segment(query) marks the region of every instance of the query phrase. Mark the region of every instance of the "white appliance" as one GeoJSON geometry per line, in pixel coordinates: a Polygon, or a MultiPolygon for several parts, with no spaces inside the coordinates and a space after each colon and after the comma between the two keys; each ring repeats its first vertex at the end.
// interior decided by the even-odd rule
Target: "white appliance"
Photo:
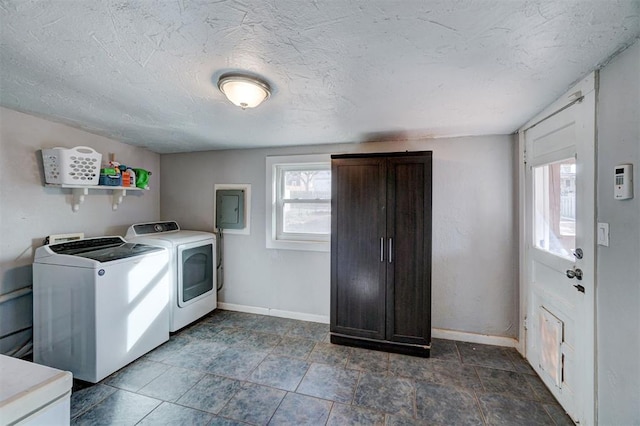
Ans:
{"type": "Polygon", "coordinates": [[[70,425],[70,398],[72,387],[72,374],[67,371],[63,371],[4,355],[0,355],[0,424],[7,425],[12,425],[16,424],[33,426],[40,425],[70,425]]]}
{"type": "Polygon", "coordinates": [[[175,332],[214,310],[217,305],[216,270],[216,235],[208,232],[181,230],[177,222],[173,221],[135,224],[129,227],[125,237],[128,241],[160,246],[169,249],[170,253],[169,271],[170,279],[170,331],[175,332]]]}
{"type": "Polygon", "coordinates": [[[169,339],[168,278],[168,252],[163,248],[141,244],[128,243],[119,236],[84,239],[43,246],[36,249],[33,267],[33,356],[36,363],[71,371],[75,378],[96,383],[169,339]]]}

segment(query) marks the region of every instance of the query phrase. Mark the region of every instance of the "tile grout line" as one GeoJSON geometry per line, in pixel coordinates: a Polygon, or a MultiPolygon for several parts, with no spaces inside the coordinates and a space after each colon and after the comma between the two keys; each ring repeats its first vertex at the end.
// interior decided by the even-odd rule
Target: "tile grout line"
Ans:
{"type": "Polygon", "coordinates": [[[327,426],[330,419],[335,405],[335,401],[329,400],[331,404],[330,407],[329,412],[327,418],[327,419],[324,424],[324,426],[327,426]]]}
{"type": "MultiPolygon", "coordinates": [[[[356,404],[355,403],[354,405],[357,392],[357,390],[360,384],[360,382],[362,378],[362,372],[355,370],[352,371],[357,371],[358,377],[352,393],[351,403],[350,401],[349,405],[354,406],[360,406],[356,404]]],[[[343,369],[347,370],[346,368],[343,369]]]]}
{"type": "Polygon", "coordinates": [[[417,409],[417,382],[416,380],[412,380],[413,382],[413,419],[414,419],[418,420],[417,409]]]}
{"type": "Polygon", "coordinates": [[[137,422],[134,424],[136,425],[140,424],[143,420],[149,416],[154,412],[165,402],[164,400],[160,400],[160,404],[159,404],[155,407],[148,413],[145,415],[137,422]]]}
{"type": "MultiPolygon", "coordinates": [[[[72,419],[78,418],[98,405],[119,390],[118,388],[112,386],[106,385],[99,383],[95,384],[107,387],[114,389],[114,391],[110,393],[106,396],[90,406],[86,409],[77,414],[72,419]]],[[[87,389],[90,388],[89,386],[87,389]]]]}
{"type": "Polygon", "coordinates": [[[311,368],[312,362],[308,362],[308,360],[305,360],[305,362],[307,362],[309,364],[305,372],[295,388],[294,393],[297,393],[300,386],[309,372],[310,368],[311,368]]]}
{"type": "Polygon", "coordinates": [[[480,403],[479,397],[476,390],[472,390],[474,397],[474,401],[479,411],[481,418],[481,419],[485,425],[489,424],[487,416],[484,412],[480,403]]]}
{"type": "Polygon", "coordinates": [[[289,391],[285,391],[285,395],[282,398],[278,404],[278,405],[269,418],[270,419],[266,422],[267,426],[271,421],[280,407],[283,403],[286,397],[290,392],[289,391]]]}

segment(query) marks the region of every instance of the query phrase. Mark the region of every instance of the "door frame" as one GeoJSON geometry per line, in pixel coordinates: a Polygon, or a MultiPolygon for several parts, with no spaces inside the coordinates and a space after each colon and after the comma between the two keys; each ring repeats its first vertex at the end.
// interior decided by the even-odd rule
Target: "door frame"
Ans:
{"type": "Polygon", "coordinates": [[[517,169],[518,183],[518,212],[519,306],[519,339],[516,348],[527,360],[527,314],[530,272],[528,268],[526,243],[531,234],[531,225],[527,219],[527,205],[526,168],[525,131],[564,109],[581,97],[582,108],[579,116],[578,133],[593,155],[592,169],[593,181],[586,183],[592,185],[593,189],[583,201],[593,206],[590,223],[584,225],[591,227],[593,232],[586,243],[593,252],[593,264],[583,268],[584,273],[593,277],[593,286],[585,295],[591,308],[586,317],[586,324],[582,325],[592,330],[589,341],[590,350],[585,356],[584,365],[590,372],[590,377],[585,378],[584,385],[590,385],[580,393],[580,400],[576,401],[576,417],[584,424],[593,425],[596,420],[596,408],[597,368],[595,356],[596,350],[596,295],[597,281],[596,273],[597,253],[594,239],[596,227],[596,192],[597,188],[596,145],[596,131],[595,127],[596,109],[596,99],[598,83],[598,74],[595,70],[554,102],[522,126],[518,131],[517,169]]]}

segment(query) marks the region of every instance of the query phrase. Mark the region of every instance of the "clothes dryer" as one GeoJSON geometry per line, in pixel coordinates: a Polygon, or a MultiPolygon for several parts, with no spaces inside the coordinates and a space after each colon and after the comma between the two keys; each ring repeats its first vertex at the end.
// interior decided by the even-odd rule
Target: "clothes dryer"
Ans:
{"type": "Polygon", "coordinates": [[[135,224],[129,227],[125,237],[128,241],[148,244],[167,248],[170,253],[169,271],[170,279],[170,331],[175,332],[214,310],[217,305],[216,266],[216,235],[210,232],[182,230],[175,221],[166,221],[135,224]]]}

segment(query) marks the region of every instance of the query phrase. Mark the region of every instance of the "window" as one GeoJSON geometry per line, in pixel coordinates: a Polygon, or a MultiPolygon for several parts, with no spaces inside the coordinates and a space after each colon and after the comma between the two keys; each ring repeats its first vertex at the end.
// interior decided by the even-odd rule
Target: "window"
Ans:
{"type": "Polygon", "coordinates": [[[267,157],[267,248],[276,248],[300,250],[329,251],[331,220],[331,179],[330,162],[328,154],[307,156],[267,157]]]}
{"type": "Polygon", "coordinates": [[[574,157],[562,161],[534,167],[533,173],[534,181],[534,241],[535,247],[555,255],[571,259],[573,258],[572,253],[575,248],[576,204],[575,184],[576,180],[576,167],[574,157]]]}

